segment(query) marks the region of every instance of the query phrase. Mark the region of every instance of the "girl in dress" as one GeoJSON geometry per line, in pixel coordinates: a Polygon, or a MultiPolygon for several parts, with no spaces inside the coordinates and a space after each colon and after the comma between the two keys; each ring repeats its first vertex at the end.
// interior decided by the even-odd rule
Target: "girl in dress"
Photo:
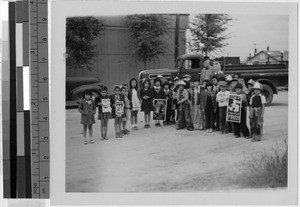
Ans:
{"type": "Polygon", "coordinates": [[[133,78],[132,78],[129,83],[130,91],[129,89],[128,96],[131,103],[131,121],[132,129],[134,130],[138,130],[137,123],[138,123],[138,119],[137,114],[138,116],[138,111],[141,110],[141,106],[139,94],[138,89],[137,79],[133,78]]]}
{"type": "Polygon", "coordinates": [[[83,132],[84,144],[88,144],[88,143],[92,144],[94,143],[92,139],[93,134],[93,130],[92,127],[95,122],[94,114],[96,113],[96,109],[94,101],[92,99],[92,92],[88,90],[86,90],[83,94],[83,99],[80,101],[78,109],[81,114],[81,123],[83,126],[83,132]],[[87,127],[89,130],[89,142],[86,137],[87,129],[87,127]]]}
{"type": "Polygon", "coordinates": [[[149,128],[150,126],[150,114],[152,110],[153,112],[153,92],[150,88],[150,84],[151,84],[149,79],[147,79],[143,81],[143,89],[141,89],[140,94],[140,95],[142,102],[141,107],[141,111],[144,111],[144,118],[145,124],[144,128],[149,128]]]}
{"type": "Polygon", "coordinates": [[[118,86],[114,86],[114,94],[110,96],[110,98],[112,109],[112,118],[116,119],[115,120],[115,122],[114,127],[115,125],[116,138],[122,138],[123,136],[123,134],[121,130],[121,126],[124,116],[125,118],[124,108],[124,104],[125,102],[124,97],[120,92],[120,87],[118,86]],[[123,107],[116,107],[116,104],[118,104],[122,103],[123,101],[123,107]]]}
{"type": "Polygon", "coordinates": [[[108,122],[111,117],[111,109],[110,98],[107,92],[107,87],[105,86],[104,85],[100,92],[100,95],[95,98],[95,105],[98,106],[98,120],[102,121],[101,122],[101,129],[100,127],[101,135],[101,140],[106,140],[108,139],[107,134],[108,126],[108,122]]]}
{"type": "Polygon", "coordinates": [[[164,90],[165,96],[167,100],[166,117],[166,121],[164,121],[165,126],[166,125],[170,124],[171,120],[171,113],[172,101],[173,93],[172,95],[172,90],[170,88],[171,86],[169,82],[166,82],[164,85],[164,90]]]}

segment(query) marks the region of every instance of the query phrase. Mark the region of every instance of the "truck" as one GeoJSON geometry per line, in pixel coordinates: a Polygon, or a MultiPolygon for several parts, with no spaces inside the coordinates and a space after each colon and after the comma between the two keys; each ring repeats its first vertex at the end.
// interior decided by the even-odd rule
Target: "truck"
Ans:
{"type": "MultiPolygon", "coordinates": [[[[261,83],[263,87],[262,93],[265,95],[267,104],[265,105],[269,105],[272,103],[274,94],[278,94],[277,87],[282,86],[286,86],[288,83],[288,65],[283,63],[279,64],[266,64],[254,65],[234,64],[230,65],[226,64],[226,61],[220,61],[221,71],[226,75],[232,75],[239,72],[247,83],[250,78],[261,83]]],[[[185,54],[178,57],[176,61],[174,69],[156,69],[144,70],[140,72],[138,76],[139,84],[141,84],[143,79],[147,78],[151,80],[160,77],[165,80],[172,79],[172,80],[176,77],[180,78],[187,74],[188,74],[192,77],[191,81],[191,85],[195,80],[200,80],[201,71],[203,67],[204,57],[202,54],[185,54]]]]}
{"type": "Polygon", "coordinates": [[[79,102],[81,99],[85,90],[89,90],[92,92],[93,98],[92,96],[93,99],[99,95],[100,91],[103,86],[99,78],[95,77],[66,77],[66,108],[68,108],[77,107],[79,102]]]}

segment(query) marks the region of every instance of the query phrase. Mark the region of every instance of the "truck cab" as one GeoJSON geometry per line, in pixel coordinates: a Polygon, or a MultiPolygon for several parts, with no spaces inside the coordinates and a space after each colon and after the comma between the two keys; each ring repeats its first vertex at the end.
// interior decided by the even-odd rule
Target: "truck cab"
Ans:
{"type": "MultiPolygon", "coordinates": [[[[192,79],[191,81],[199,80],[200,78],[200,74],[203,67],[203,56],[200,54],[186,54],[178,57],[176,61],[175,68],[179,70],[178,71],[177,74],[173,74],[173,76],[175,76],[175,75],[180,78],[186,74],[187,74],[191,75],[192,79]]],[[[171,77],[171,78],[175,78],[176,77],[171,77]]]]}

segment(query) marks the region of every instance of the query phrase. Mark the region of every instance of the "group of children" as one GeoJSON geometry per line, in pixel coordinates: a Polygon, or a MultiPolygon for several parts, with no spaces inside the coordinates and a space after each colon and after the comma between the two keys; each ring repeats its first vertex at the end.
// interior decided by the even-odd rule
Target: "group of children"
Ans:
{"type": "MultiPolygon", "coordinates": [[[[130,133],[127,127],[127,121],[131,121],[132,130],[138,130],[138,111],[144,112],[144,128],[150,128],[151,112],[155,110],[153,99],[166,99],[166,117],[162,124],[166,125],[178,123],[177,131],[186,128],[191,131],[196,129],[200,130],[204,130],[208,133],[219,130],[221,134],[233,132],[236,139],[242,135],[246,138],[252,138],[252,141],[260,141],[262,133],[264,108],[266,102],[265,97],[261,94],[262,86],[257,82],[250,80],[245,84],[243,79],[238,73],[232,77],[221,74],[209,77],[202,81],[196,80],[193,86],[190,86],[191,76],[185,75],[180,79],[176,76],[174,80],[169,79],[164,81],[159,77],[153,80],[145,79],[142,83],[142,87],[139,91],[137,79],[132,78],[129,83],[129,88],[126,83],[119,86],[114,86],[112,95],[108,95],[108,90],[106,86],[102,87],[100,94],[93,101],[91,91],[85,91],[82,99],[79,105],[79,111],[81,114],[81,124],[83,124],[83,130],[84,144],[93,143],[93,131],[92,126],[95,122],[96,107],[98,110],[98,119],[101,123],[101,134],[102,140],[107,140],[108,123],[109,119],[114,119],[115,137],[120,138],[130,133]],[[241,95],[242,99],[240,123],[230,122],[226,121],[226,116],[229,97],[230,94],[236,94],[241,95]],[[247,112],[250,122],[250,131],[247,125],[247,112]],[[89,141],[87,138],[87,129],[89,132],[89,141]],[[122,103],[120,108],[119,103],[122,103]]],[[[155,120],[155,126],[158,127],[162,126],[161,121],[155,120]]]]}

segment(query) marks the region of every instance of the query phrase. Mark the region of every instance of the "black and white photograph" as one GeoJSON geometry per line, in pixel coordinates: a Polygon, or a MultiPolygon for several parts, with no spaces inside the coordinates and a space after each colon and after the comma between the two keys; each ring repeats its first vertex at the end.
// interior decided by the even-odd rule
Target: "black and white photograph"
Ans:
{"type": "MultiPolygon", "coordinates": [[[[82,12],[67,12],[63,23],[59,23],[61,29],[64,24],[63,37],[52,41],[52,45],[65,43],[60,58],[63,72],[54,72],[53,75],[64,75],[57,80],[64,81],[64,109],[58,109],[65,114],[65,120],[60,120],[65,134],[60,141],[65,143],[60,147],[64,153],[65,158],[60,166],[64,169],[60,175],[64,177],[63,191],[69,195],[73,193],[91,193],[84,195],[91,196],[95,193],[174,193],[245,193],[250,201],[240,203],[249,204],[257,202],[249,194],[254,193],[264,194],[272,192],[284,195],[291,187],[290,167],[296,163],[290,164],[290,143],[295,142],[295,132],[291,133],[290,111],[291,97],[290,93],[295,84],[291,82],[291,64],[295,65],[295,48],[291,48],[291,17],[288,12],[293,7],[287,4],[280,13],[279,5],[268,3],[256,3],[266,8],[256,11],[250,2],[244,5],[252,9],[243,13],[243,3],[232,4],[235,9],[209,9],[205,12],[203,8],[211,8],[206,4],[198,11],[191,3],[180,9],[154,9],[154,4],[148,12],[144,6],[139,12],[137,8],[122,12],[120,8],[111,13],[96,11],[96,2],[88,7],[82,7],[82,12]],[[267,4],[271,9],[266,13],[267,4]]],[[[53,24],[58,22],[58,17],[54,17],[53,24]]],[[[209,204],[218,204],[213,200],[209,200],[209,204]]],[[[184,4],[172,2],[178,7],[184,4]]],[[[53,39],[58,36],[52,31],[53,39]]],[[[197,2],[197,6],[201,7],[201,2],[197,2]]],[[[54,60],[58,57],[53,53],[54,60]]],[[[53,123],[54,128],[59,123],[53,123]]]]}

